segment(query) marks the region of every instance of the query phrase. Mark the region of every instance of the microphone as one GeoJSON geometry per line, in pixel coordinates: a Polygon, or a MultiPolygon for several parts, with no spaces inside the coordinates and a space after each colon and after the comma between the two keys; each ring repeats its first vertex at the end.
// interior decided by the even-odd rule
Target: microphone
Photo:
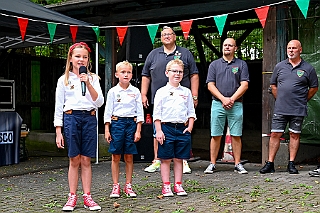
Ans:
{"type": "MultiPolygon", "coordinates": [[[[84,81],[81,81],[82,96],[85,96],[86,90],[86,85],[84,81]]],[[[84,66],[80,66],[79,70],[79,74],[85,73],[86,75],[87,73],[87,68],[84,66]]]]}

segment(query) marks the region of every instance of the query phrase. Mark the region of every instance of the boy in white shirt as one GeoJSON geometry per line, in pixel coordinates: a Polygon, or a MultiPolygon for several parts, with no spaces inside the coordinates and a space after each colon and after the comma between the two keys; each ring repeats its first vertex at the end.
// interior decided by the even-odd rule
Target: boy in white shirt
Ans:
{"type": "Polygon", "coordinates": [[[124,160],[126,164],[126,183],[124,189],[125,194],[130,197],[136,197],[136,193],[132,189],[133,159],[133,154],[138,154],[135,142],[139,141],[141,137],[141,127],[144,120],[141,96],[139,89],[131,85],[130,81],[132,78],[132,64],[127,61],[117,63],[115,76],[119,79],[119,83],[108,91],[104,115],[105,131],[105,138],[108,143],[110,143],[109,152],[112,153],[112,162],[111,166],[113,183],[113,188],[110,197],[112,198],[116,198],[120,197],[119,172],[119,163],[121,158],[121,154],[124,154],[124,160]]]}
{"type": "Polygon", "coordinates": [[[183,164],[183,159],[190,159],[191,137],[191,133],[196,116],[194,106],[192,95],[190,89],[187,88],[180,85],[183,75],[184,66],[182,60],[176,59],[171,61],[167,64],[165,73],[169,81],[167,85],[158,89],[155,95],[153,116],[156,133],[156,139],[159,143],[158,150],[158,156],[161,160],[161,175],[163,184],[162,191],[163,196],[173,196],[170,183],[170,164],[173,158],[174,166],[174,193],[181,196],[187,195],[182,186],[183,164]]]}

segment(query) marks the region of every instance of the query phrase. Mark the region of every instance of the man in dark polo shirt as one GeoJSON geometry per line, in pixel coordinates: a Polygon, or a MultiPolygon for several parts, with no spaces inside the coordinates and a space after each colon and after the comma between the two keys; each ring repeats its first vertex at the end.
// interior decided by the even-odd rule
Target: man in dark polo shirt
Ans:
{"type": "Polygon", "coordinates": [[[234,171],[240,174],[244,174],[248,173],[240,162],[242,144],[241,140],[243,121],[243,110],[242,97],[248,88],[249,76],[248,68],[245,61],[235,58],[234,54],[237,49],[236,42],[233,38],[227,38],[223,43],[223,54],[222,58],[216,60],[211,63],[208,70],[207,80],[206,81],[208,88],[212,95],[211,118],[211,130],[210,153],[210,163],[204,172],[204,173],[209,174],[213,173],[216,168],[216,161],[220,147],[221,140],[225,126],[226,118],[229,126],[232,140],[232,147],[234,155],[235,163],[234,171]]]}
{"type": "MultiPolygon", "coordinates": [[[[179,59],[183,61],[184,65],[184,69],[183,78],[180,83],[181,85],[191,89],[195,107],[197,106],[198,102],[198,95],[199,81],[198,70],[192,54],[189,50],[183,47],[176,46],[175,41],[176,41],[176,37],[175,33],[172,28],[165,26],[161,33],[161,39],[163,46],[155,49],[151,51],[148,55],[143,68],[142,73],[141,93],[143,106],[148,109],[149,105],[149,101],[147,97],[149,86],[151,83],[151,100],[150,104],[153,105],[154,97],[157,90],[167,84],[168,79],[165,74],[166,66],[168,62],[174,59],[179,59]]],[[[152,172],[159,171],[160,167],[160,161],[157,157],[158,143],[154,138],[154,160],[152,164],[144,170],[147,172],[152,172]]],[[[183,164],[184,173],[191,173],[191,169],[190,169],[186,160],[185,160],[183,164]]]]}
{"type": "Polygon", "coordinates": [[[291,40],[287,46],[287,59],[278,63],[275,67],[270,82],[273,96],[276,99],[273,114],[271,128],[271,134],[269,142],[269,151],[268,160],[265,165],[260,171],[261,174],[275,172],[274,165],[274,159],[280,145],[280,138],[284,132],[287,124],[289,123],[289,133],[290,137],[289,148],[289,153],[290,157],[287,168],[288,174],[299,174],[298,170],[295,168],[294,161],[299,147],[301,130],[304,117],[307,116],[307,103],[314,95],[318,89],[318,79],[314,68],[308,63],[303,60],[300,56],[302,49],[301,43],[297,40],[291,40]]]}

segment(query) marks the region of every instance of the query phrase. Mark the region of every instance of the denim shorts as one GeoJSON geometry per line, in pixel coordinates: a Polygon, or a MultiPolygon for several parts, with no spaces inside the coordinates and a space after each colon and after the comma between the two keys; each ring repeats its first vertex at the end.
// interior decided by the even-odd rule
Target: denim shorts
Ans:
{"type": "Polygon", "coordinates": [[[158,158],[163,159],[170,159],[174,158],[183,159],[189,159],[190,157],[191,141],[191,133],[187,131],[188,132],[184,133],[183,132],[187,127],[182,123],[162,123],[161,126],[163,132],[165,136],[165,139],[162,145],[158,144],[158,158]]]}
{"type": "Polygon", "coordinates": [[[91,111],[72,110],[72,114],[68,114],[64,113],[63,124],[64,122],[64,136],[68,149],[68,157],[75,157],[80,154],[81,155],[89,157],[96,157],[97,141],[97,120],[95,115],[91,115],[91,111]]]}
{"type": "Polygon", "coordinates": [[[112,139],[110,143],[109,150],[110,154],[138,154],[135,142],[134,141],[134,136],[136,131],[136,127],[137,125],[133,118],[131,117],[118,117],[118,120],[113,120],[111,123],[110,127],[110,131],[112,139]]]}
{"type": "Polygon", "coordinates": [[[232,108],[230,109],[225,109],[222,107],[222,103],[220,101],[212,100],[211,113],[211,136],[222,136],[224,132],[225,125],[226,119],[230,130],[230,134],[233,136],[242,136],[243,120],[243,104],[240,102],[235,102],[232,108]]]}
{"type": "Polygon", "coordinates": [[[271,128],[271,132],[285,132],[286,127],[289,122],[289,131],[295,133],[301,133],[302,127],[302,125],[304,118],[303,116],[295,116],[285,115],[273,114],[271,128]]]}

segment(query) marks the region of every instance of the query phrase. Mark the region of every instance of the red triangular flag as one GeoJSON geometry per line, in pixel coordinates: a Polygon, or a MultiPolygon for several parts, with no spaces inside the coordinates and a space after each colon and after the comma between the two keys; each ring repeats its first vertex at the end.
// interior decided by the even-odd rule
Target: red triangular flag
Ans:
{"type": "Polygon", "coordinates": [[[192,23],[194,21],[190,20],[186,20],[188,21],[182,21],[180,22],[181,28],[183,32],[184,37],[187,41],[188,37],[192,23]]]}
{"type": "Polygon", "coordinates": [[[270,6],[262,6],[264,7],[255,8],[255,11],[261,23],[263,28],[265,27],[265,25],[268,13],[269,7],[270,6]]]}
{"type": "Polygon", "coordinates": [[[18,18],[17,17],[19,26],[22,39],[23,40],[25,40],[26,29],[28,24],[28,19],[26,18],[18,18]]]}
{"type": "Polygon", "coordinates": [[[124,38],[126,34],[127,28],[129,27],[125,26],[123,27],[116,27],[117,32],[120,44],[121,45],[122,45],[124,38]]]}
{"type": "Polygon", "coordinates": [[[74,25],[70,25],[70,30],[72,37],[72,42],[75,43],[76,41],[76,37],[78,29],[78,26],[74,25]]]}

